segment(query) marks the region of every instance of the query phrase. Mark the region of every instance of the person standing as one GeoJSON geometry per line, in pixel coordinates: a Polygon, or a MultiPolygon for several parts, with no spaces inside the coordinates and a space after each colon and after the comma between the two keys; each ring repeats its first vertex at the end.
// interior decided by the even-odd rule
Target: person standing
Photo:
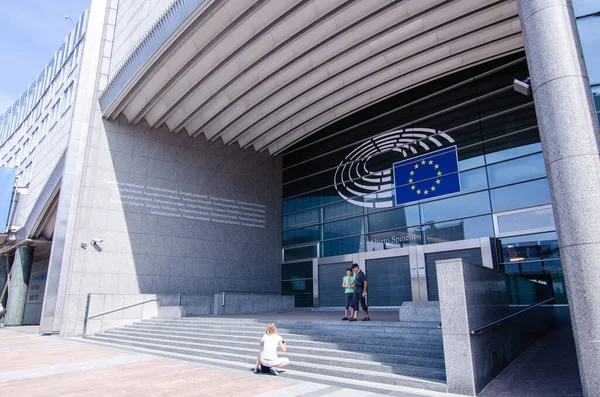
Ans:
{"type": "MultiPolygon", "coordinates": [[[[346,275],[343,279],[342,287],[345,288],[345,313],[342,321],[348,321],[348,310],[350,307],[353,299],[354,293],[354,284],[355,280],[352,273],[352,269],[348,268],[346,271],[346,275]]],[[[350,309],[351,313],[350,317],[353,318],[353,309],[350,309]]]]}
{"type": "Polygon", "coordinates": [[[362,271],[359,267],[355,262],[352,266],[352,271],[355,277],[355,288],[353,302],[353,307],[354,311],[353,316],[349,321],[357,321],[359,306],[359,301],[365,313],[365,318],[361,321],[370,321],[368,310],[367,301],[367,293],[368,283],[366,275],[362,271]]]}

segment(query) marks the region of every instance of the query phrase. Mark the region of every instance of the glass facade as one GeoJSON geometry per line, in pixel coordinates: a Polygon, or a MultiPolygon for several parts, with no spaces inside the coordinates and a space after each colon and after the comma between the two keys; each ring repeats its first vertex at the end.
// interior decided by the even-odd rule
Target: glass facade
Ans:
{"type": "MultiPolygon", "coordinates": [[[[300,246],[312,245],[321,257],[488,237],[497,239],[500,266],[503,270],[552,283],[560,300],[564,303],[564,285],[550,202],[550,197],[532,97],[515,93],[512,84],[514,78],[524,79],[529,75],[524,55],[520,53],[461,71],[397,95],[338,121],[295,145],[283,154],[283,239],[284,254],[300,246]],[[435,166],[436,150],[456,146],[460,189],[452,193],[430,198],[423,195],[414,199],[396,197],[398,186],[413,183],[413,179],[397,182],[392,176],[395,163],[422,155],[432,156],[429,165],[435,166]],[[541,230],[550,232],[543,235],[531,234],[541,230]],[[523,213],[515,217],[515,211],[523,213]]],[[[439,180],[430,180],[432,195],[436,184],[446,183],[442,171],[439,180]]]]}
{"type": "Polygon", "coordinates": [[[591,85],[596,109],[599,121],[600,123],[600,2],[596,0],[572,0],[573,6],[577,20],[577,24],[582,48],[591,85]]]}

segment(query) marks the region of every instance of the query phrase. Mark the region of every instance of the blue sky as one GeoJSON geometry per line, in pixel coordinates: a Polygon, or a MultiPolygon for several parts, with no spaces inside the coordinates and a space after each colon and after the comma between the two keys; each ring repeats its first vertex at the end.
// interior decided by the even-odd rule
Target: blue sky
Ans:
{"type": "Polygon", "coordinates": [[[89,8],[90,0],[18,0],[16,1],[2,1],[0,7],[0,114],[4,112],[34,80],[52,57],[72,28],[71,23],[63,17],[68,14],[75,22],[85,9],[89,8]]]}

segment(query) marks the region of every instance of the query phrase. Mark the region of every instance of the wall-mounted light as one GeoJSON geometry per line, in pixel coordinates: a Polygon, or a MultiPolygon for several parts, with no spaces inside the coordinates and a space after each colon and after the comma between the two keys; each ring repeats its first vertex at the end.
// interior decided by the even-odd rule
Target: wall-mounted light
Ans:
{"type": "Polygon", "coordinates": [[[525,81],[521,81],[517,79],[514,79],[513,84],[514,89],[515,91],[524,95],[527,96],[531,95],[531,91],[530,82],[531,80],[529,76],[525,81]]]}

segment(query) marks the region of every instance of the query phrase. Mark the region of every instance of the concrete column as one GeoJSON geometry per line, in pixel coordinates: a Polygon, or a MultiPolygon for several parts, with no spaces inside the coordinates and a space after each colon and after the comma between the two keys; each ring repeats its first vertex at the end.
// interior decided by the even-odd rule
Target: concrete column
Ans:
{"type": "MultiPolygon", "coordinates": [[[[9,259],[8,255],[0,255],[0,295],[1,295],[4,290],[6,282],[8,277],[9,265],[9,259]]],[[[4,296],[0,296],[0,304],[5,305],[6,304],[7,292],[6,290],[4,296]]]]}
{"type": "Polygon", "coordinates": [[[11,276],[8,289],[7,311],[5,321],[5,325],[22,325],[23,321],[27,292],[32,265],[33,253],[33,249],[28,247],[17,248],[12,268],[11,276]]]}
{"type": "Polygon", "coordinates": [[[590,86],[583,58],[572,6],[570,0],[518,0],[518,5],[531,78],[537,116],[554,210],[554,214],[566,283],[578,359],[585,396],[596,396],[600,387],[600,293],[600,188],[599,128],[592,101],[590,86]]]}

